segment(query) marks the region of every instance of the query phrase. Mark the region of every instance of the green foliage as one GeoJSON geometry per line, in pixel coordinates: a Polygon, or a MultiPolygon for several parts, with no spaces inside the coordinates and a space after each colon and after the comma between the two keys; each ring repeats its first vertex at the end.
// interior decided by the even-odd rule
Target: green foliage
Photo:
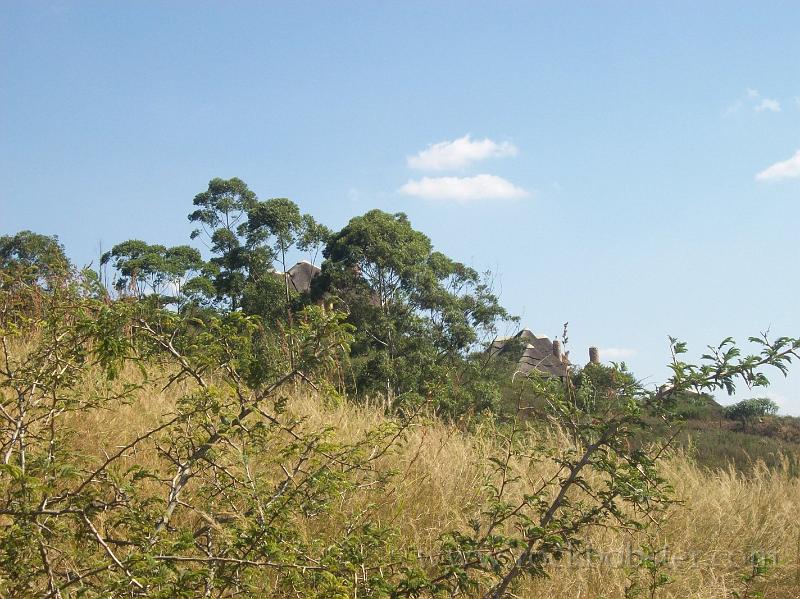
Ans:
{"type": "Polygon", "coordinates": [[[672,579],[665,571],[668,565],[668,548],[655,548],[652,543],[646,543],[640,547],[638,551],[632,552],[633,564],[629,569],[628,577],[629,583],[625,589],[625,599],[632,599],[638,597],[646,597],[650,599],[654,599],[659,596],[659,592],[671,583],[672,579]]]}
{"type": "Polygon", "coordinates": [[[764,591],[756,588],[759,584],[763,582],[775,564],[774,558],[769,556],[756,553],[751,556],[751,567],[749,571],[741,576],[741,581],[743,586],[741,590],[733,590],[732,595],[733,599],[762,599],[764,596],[764,591]]]}
{"type": "MultiPolygon", "coordinates": [[[[124,301],[108,303],[79,295],[77,286],[40,294],[44,308],[41,317],[27,317],[24,323],[6,318],[0,333],[4,355],[0,365],[0,390],[3,424],[0,437],[0,513],[8,525],[0,529],[0,590],[4,595],[193,597],[290,593],[313,597],[386,595],[389,584],[379,568],[401,557],[387,547],[391,531],[367,522],[345,522],[333,540],[301,538],[296,522],[326,514],[363,484],[380,488],[388,475],[370,466],[400,441],[408,422],[398,421],[371,431],[352,444],[337,444],[331,431],[312,428],[285,406],[290,386],[328,379],[351,341],[350,330],[340,314],[311,306],[299,314],[296,326],[286,332],[297,349],[293,366],[277,340],[265,336],[260,318],[235,312],[199,320],[141,303],[124,301]],[[135,432],[112,453],[93,458],[69,452],[70,414],[87,417],[113,403],[131,401],[136,390],[150,384],[186,388],[174,411],[150,428],[135,432]],[[141,387],[114,384],[117,373],[130,362],[141,366],[146,377],[141,387]],[[100,375],[95,396],[83,392],[88,374],[100,375]],[[130,462],[131,455],[149,456],[145,462],[130,462]],[[32,344],[20,345],[21,337],[33,334],[32,344]]],[[[11,292],[3,291],[0,306],[12,309],[11,292]]]]}
{"type": "Polygon", "coordinates": [[[286,271],[286,254],[289,250],[302,236],[304,224],[304,220],[297,205],[289,199],[283,198],[276,198],[256,203],[248,212],[248,243],[252,246],[267,243],[281,262],[286,271]]]}
{"type": "MultiPolygon", "coordinates": [[[[210,180],[207,190],[196,195],[193,202],[198,208],[188,216],[190,221],[200,226],[191,233],[191,239],[202,238],[214,255],[210,262],[211,268],[207,269],[205,277],[213,283],[216,299],[225,303],[235,310],[239,307],[249,270],[262,268],[270,261],[259,254],[254,255],[244,246],[243,237],[246,231],[247,212],[254,207],[257,201],[256,196],[241,179],[235,178],[225,180],[217,178],[210,180]]],[[[197,291],[208,289],[208,285],[196,284],[193,289],[197,291]]]]}
{"type": "Polygon", "coordinates": [[[639,391],[639,384],[624,364],[610,366],[588,363],[573,378],[573,383],[576,389],[576,400],[580,402],[583,409],[589,412],[599,413],[608,408],[610,403],[616,402],[621,392],[634,398],[639,391]]]}
{"type": "Polygon", "coordinates": [[[309,252],[309,257],[312,264],[316,263],[316,259],[322,247],[326,244],[332,233],[328,227],[314,220],[312,216],[308,214],[302,214],[302,224],[300,228],[300,236],[296,243],[299,250],[309,252]]]}
{"type": "MultiPolygon", "coordinates": [[[[277,260],[283,273],[288,270],[287,256],[293,248],[304,251],[319,247],[325,240],[329,233],[326,227],[317,223],[310,215],[301,213],[297,205],[287,198],[275,198],[264,201],[257,202],[249,209],[247,225],[247,247],[250,252],[262,251],[265,256],[270,256],[277,260]]],[[[289,278],[285,275],[275,277],[273,273],[260,277],[253,277],[251,271],[251,283],[246,290],[243,305],[249,313],[256,313],[271,319],[278,317],[274,307],[281,305],[273,301],[276,287],[275,280],[280,280],[283,297],[283,310],[289,322],[293,311],[293,299],[296,294],[290,287],[289,278]]]]}
{"type": "Polygon", "coordinates": [[[686,420],[717,421],[722,417],[723,409],[714,399],[709,393],[700,393],[686,392],[675,398],[675,413],[681,418],[686,420]]]}
{"type": "MultiPolygon", "coordinates": [[[[536,444],[519,418],[503,424],[485,419],[503,451],[489,457],[484,492],[468,507],[470,527],[442,529],[438,547],[429,553],[395,543],[398,532],[369,518],[369,511],[338,514],[360,488],[390,494],[396,473],[380,466],[381,457],[396,449],[438,391],[454,397],[453,390],[431,386],[429,397],[405,393],[400,414],[349,442],[338,442],[334,430],[316,427],[290,408],[289,393],[323,392],[336,380],[358,332],[344,314],[318,306],[304,307],[291,325],[276,331],[257,316],[235,311],[194,313],[169,311],[152,302],[95,298],[90,283],[77,278],[48,290],[34,285],[0,288],[0,517],[0,591],[7,596],[98,596],[192,597],[196,596],[421,597],[480,593],[493,598],[509,597],[524,576],[545,577],[551,564],[583,549],[587,531],[596,526],[640,530],[660,521],[675,499],[657,464],[674,439],[670,435],[651,446],[634,443],[654,412],[669,423],[673,396],[688,392],[687,383],[712,389],[764,377],[763,366],[784,365],[797,356],[800,340],[768,342],[761,357],[707,364],[708,379],[693,376],[705,366],[679,365],[670,384],[653,393],[643,389],[622,367],[593,367],[564,383],[534,376],[524,380],[525,393],[539,397],[561,445],[536,444]],[[180,398],[156,423],[122,433],[114,449],[86,454],[70,451],[73,424],[116,404],[134,401],[136,393],[173,388],[180,398]],[[526,480],[529,465],[545,461],[553,475],[546,479],[526,480]],[[311,535],[300,524],[326,519],[325,534],[311,535]],[[21,292],[41,306],[37,312],[19,312],[21,292]],[[131,366],[138,368],[139,379],[118,376],[131,366]]],[[[650,549],[644,552],[631,592],[654,592],[669,583],[650,549]]],[[[473,355],[469,376],[458,384],[491,396],[480,361],[473,355]]]]}
{"type": "Polygon", "coordinates": [[[59,242],[57,236],[46,236],[25,230],[12,235],[0,236],[0,269],[27,283],[36,283],[40,285],[48,285],[58,278],[63,277],[69,272],[71,265],[65,254],[63,246],[59,242]]]}
{"type": "Polygon", "coordinates": [[[673,392],[677,389],[691,390],[697,393],[704,391],[725,390],[729,395],[735,392],[737,382],[744,382],[749,388],[769,386],[769,381],[765,373],[760,370],[761,366],[768,364],[784,375],[788,372],[788,366],[800,346],[800,340],[788,337],[781,337],[770,341],[765,334],[747,339],[761,348],[759,353],[742,357],[741,351],[732,338],[726,338],[717,346],[708,346],[709,351],[701,357],[702,362],[697,365],[685,363],[681,358],[686,352],[686,344],[670,337],[673,359],[670,367],[673,372],[673,381],[672,388],[663,393],[674,401],[678,396],[673,392]]]}
{"type": "Polygon", "coordinates": [[[754,419],[776,414],[779,408],[775,402],[768,398],[753,398],[746,399],[725,408],[723,413],[725,417],[731,420],[735,420],[741,423],[742,428],[746,430],[749,422],[754,419]]]}
{"type": "MultiPolygon", "coordinates": [[[[428,237],[413,228],[405,215],[374,210],[351,220],[348,225],[329,239],[317,291],[337,298],[337,305],[348,313],[348,319],[357,329],[351,357],[354,371],[354,390],[364,393],[386,393],[397,396],[413,391],[424,395],[454,387],[457,371],[468,367],[464,360],[476,343],[494,333],[498,322],[509,318],[488,285],[477,272],[434,251],[428,237]]],[[[453,407],[465,407],[463,401],[451,397],[453,407]]],[[[457,391],[463,395],[465,386],[457,391]]]]}
{"type": "MultiPolygon", "coordinates": [[[[509,317],[483,275],[441,254],[403,215],[372,210],[333,234],[285,197],[260,202],[241,179],[215,179],[195,199],[193,238],[203,238],[213,256],[206,264],[196,249],[125,240],[101,258],[120,272],[119,286],[135,297],[108,298],[93,273],[72,274],[57,240],[26,232],[0,239],[0,592],[9,596],[209,596],[412,597],[478,594],[494,599],[511,596],[522,577],[546,577],[550,564],[583,550],[588,531],[599,526],[644,532],[661,521],[676,498],[657,465],[678,439],[680,423],[717,390],[767,386],[768,366],[784,374],[800,352],[800,339],[753,337],[759,353],[745,356],[731,338],[710,349],[697,365],[683,361],[686,345],[672,338],[672,379],[655,392],[642,387],[624,365],[589,365],[561,380],[536,374],[509,383],[513,361],[488,358],[483,345],[509,317]],[[381,458],[399,447],[422,413],[489,429],[502,449],[487,459],[483,492],[468,506],[469,528],[444,528],[432,553],[397,543],[398,530],[369,518],[369,504],[359,513],[342,511],[361,489],[390,493],[397,473],[382,466],[381,458]],[[155,423],[120,433],[121,440],[105,452],[70,452],[76,431],[74,423],[158,390],[174,392],[178,402],[155,423]],[[291,408],[290,396],[313,392],[331,405],[341,401],[345,387],[355,396],[385,395],[391,405],[386,421],[349,442],[340,442],[334,430],[315,426],[291,408]],[[272,267],[277,260],[284,272],[291,251],[316,252],[325,243],[325,261],[311,296],[299,297],[272,267]],[[545,424],[563,443],[541,446],[529,429],[545,424]],[[537,463],[546,464],[550,477],[526,479],[537,463]],[[181,296],[178,310],[165,309],[167,290],[181,296]],[[327,521],[325,534],[308,534],[315,518],[327,521]],[[512,392],[515,413],[495,416],[512,392]]],[[[630,576],[629,596],[654,595],[669,583],[652,543],[645,545],[630,576]]],[[[769,399],[743,401],[725,412],[745,426],[753,419],[776,411],[769,399]]],[[[762,563],[747,581],[748,585],[767,570],[762,563]]]]}
{"type": "Polygon", "coordinates": [[[496,408],[501,398],[500,370],[496,364],[482,364],[479,369],[469,354],[494,333],[499,322],[512,320],[499,303],[484,276],[434,250],[428,237],[413,229],[404,214],[392,215],[375,210],[351,220],[345,228],[334,234],[286,197],[260,201],[242,180],[211,179],[208,190],[197,195],[189,219],[200,226],[191,235],[204,241],[214,256],[204,263],[197,251],[184,245],[173,249],[132,239],[117,245],[101,259],[103,264],[111,262],[120,275],[116,283],[118,290],[140,297],[152,293],[163,303],[178,302],[182,311],[227,310],[260,316],[275,335],[291,326],[295,313],[310,302],[330,302],[345,313],[356,331],[345,379],[351,393],[362,396],[381,394],[394,399],[408,393],[437,398],[437,412],[452,418],[496,408]],[[299,251],[316,255],[324,244],[326,262],[310,296],[296,293],[287,277],[278,275],[272,267],[274,262],[282,272],[288,271],[288,257],[299,251]]]}
{"type": "Polygon", "coordinates": [[[301,213],[297,205],[285,197],[260,201],[244,182],[236,178],[225,180],[217,178],[209,182],[208,190],[195,196],[194,205],[200,207],[189,215],[189,220],[201,226],[192,232],[192,239],[201,238],[214,256],[202,270],[199,276],[187,282],[183,292],[196,305],[212,305],[259,315],[269,322],[281,321],[289,322],[294,311],[303,307],[287,278],[276,274],[273,264],[277,261],[282,272],[287,271],[289,254],[295,250],[317,254],[329,235],[328,229],[315,221],[311,215],[301,213]]]}
{"type": "Polygon", "coordinates": [[[116,245],[101,257],[101,266],[110,262],[120,275],[115,284],[116,289],[123,293],[127,292],[142,298],[149,290],[152,294],[163,296],[168,293],[176,294],[164,297],[166,302],[174,302],[181,293],[181,289],[186,279],[203,268],[205,264],[198,250],[185,245],[168,248],[159,244],[150,245],[140,240],[129,240],[116,245]]]}

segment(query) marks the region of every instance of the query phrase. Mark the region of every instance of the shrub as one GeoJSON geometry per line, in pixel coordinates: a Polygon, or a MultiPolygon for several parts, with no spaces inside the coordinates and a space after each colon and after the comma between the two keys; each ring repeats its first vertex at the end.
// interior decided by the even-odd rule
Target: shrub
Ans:
{"type": "Polygon", "coordinates": [[[776,414],[779,408],[775,402],[768,398],[753,398],[746,399],[725,408],[723,413],[726,418],[739,422],[743,430],[747,430],[749,424],[752,420],[766,416],[776,414]]]}

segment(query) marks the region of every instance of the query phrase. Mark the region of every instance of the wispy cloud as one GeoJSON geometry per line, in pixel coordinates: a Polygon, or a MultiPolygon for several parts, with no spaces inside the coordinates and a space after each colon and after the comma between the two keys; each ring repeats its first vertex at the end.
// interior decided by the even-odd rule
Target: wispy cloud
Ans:
{"type": "Polygon", "coordinates": [[[781,108],[780,103],[776,100],[767,98],[763,98],[755,107],[755,111],[758,112],[768,111],[775,112],[780,112],[781,108]]]}
{"type": "Polygon", "coordinates": [[[757,89],[747,88],[742,96],[739,98],[723,112],[723,116],[730,116],[740,111],[742,108],[747,107],[758,113],[763,112],[781,112],[781,105],[779,101],[775,99],[764,97],[757,89]]]}
{"type": "Polygon", "coordinates": [[[610,348],[602,348],[599,350],[600,358],[606,361],[615,361],[633,357],[638,353],[637,350],[630,348],[616,348],[612,347],[610,348]]]}
{"type": "Polygon", "coordinates": [[[399,189],[400,193],[428,200],[438,200],[462,202],[467,202],[490,199],[500,200],[518,199],[531,195],[527,191],[498,176],[487,174],[480,174],[472,177],[424,177],[418,180],[410,180],[399,189]]]}
{"type": "Polygon", "coordinates": [[[499,143],[487,138],[480,140],[473,140],[468,134],[460,138],[450,141],[444,141],[432,144],[415,155],[407,157],[407,165],[412,169],[437,171],[459,169],[489,158],[499,158],[517,155],[518,148],[510,142],[503,142],[499,143]]]}
{"type": "Polygon", "coordinates": [[[800,177],[800,149],[792,157],[786,160],[775,163],[760,172],[756,176],[756,180],[763,181],[775,181],[790,178],[795,178],[800,177]]]}

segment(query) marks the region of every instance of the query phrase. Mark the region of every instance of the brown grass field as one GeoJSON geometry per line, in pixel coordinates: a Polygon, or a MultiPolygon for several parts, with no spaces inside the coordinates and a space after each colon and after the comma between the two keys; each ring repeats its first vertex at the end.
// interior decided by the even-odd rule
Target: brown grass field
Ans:
{"type": "MultiPolygon", "coordinates": [[[[671,581],[653,597],[710,599],[736,597],[793,598],[800,597],[800,480],[791,474],[787,465],[770,468],[758,463],[745,474],[731,467],[713,470],[701,467],[680,449],[663,459],[662,471],[674,487],[678,503],[671,507],[665,521],[650,538],[611,529],[594,529],[585,540],[593,555],[567,555],[561,562],[550,564],[547,579],[524,581],[515,594],[523,599],[623,597],[634,576],[635,551],[645,542],[660,550],[656,553],[671,581]],[[747,586],[742,578],[751,571],[749,557],[755,553],[769,556],[776,562],[766,577],[747,586]]],[[[381,459],[380,467],[398,472],[388,488],[378,491],[368,486],[344,494],[338,508],[301,524],[309,537],[334,534],[343,519],[355,517],[390,526],[396,531],[396,545],[416,548],[422,553],[435,550],[436,539],[445,530],[462,528],[478,508],[488,471],[486,457],[498,450],[498,430],[490,421],[469,433],[429,417],[413,427],[399,447],[381,459]]],[[[100,457],[157,422],[172,409],[176,397],[187,389],[173,387],[164,393],[155,385],[143,388],[132,403],[81,415],[68,425],[75,431],[73,451],[100,457]]],[[[340,441],[354,441],[386,420],[382,407],[325,402],[305,393],[296,393],[290,404],[290,411],[307,418],[306,427],[331,427],[340,441]]],[[[532,487],[550,467],[544,462],[516,463],[524,487],[532,487]]],[[[544,436],[547,444],[569,444],[567,437],[554,432],[530,434],[544,436]]],[[[142,450],[128,459],[147,464],[148,452],[142,450]]]]}

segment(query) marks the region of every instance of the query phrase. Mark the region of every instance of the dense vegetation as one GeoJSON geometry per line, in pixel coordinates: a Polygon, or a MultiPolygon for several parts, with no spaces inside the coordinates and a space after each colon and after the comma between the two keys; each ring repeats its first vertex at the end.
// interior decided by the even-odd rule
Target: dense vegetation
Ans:
{"type": "Polygon", "coordinates": [[[438,409],[452,417],[496,407],[499,391],[481,372],[481,360],[469,357],[479,344],[494,335],[499,324],[511,320],[480,273],[433,250],[430,240],[412,227],[405,215],[371,211],[350,221],[340,232],[332,232],[285,197],[260,201],[243,181],[214,179],[194,200],[195,209],[188,217],[197,227],[190,237],[203,243],[212,256],[204,262],[196,249],[186,246],[170,247],[132,239],[119,243],[103,256],[100,264],[113,266],[114,274],[110,286],[121,296],[141,297],[198,317],[232,311],[259,318],[269,336],[291,327],[298,313],[309,305],[327,305],[345,314],[354,336],[349,350],[347,375],[342,381],[350,395],[381,394],[393,402],[409,401],[409,397],[436,395],[438,409]],[[311,293],[298,294],[280,274],[292,264],[290,256],[318,257],[321,250],[325,259],[311,293]]]}
{"type": "MultiPolygon", "coordinates": [[[[101,258],[117,272],[111,283],[93,271],[75,272],[55,239],[26,232],[0,238],[0,420],[0,591],[4,596],[295,597],[555,596],[547,578],[565,560],[592,560],[603,534],[632,543],[637,550],[608,582],[574,582],[616,596],[701,596],[703,580],[679,568],[680,580],[660,552],[676,522],[687,481],[703,477],[677,446],[686,420],[717,422],[707,394],[740,384],[767,386],[766,368],[784,372],[800,350],[800,339],[755,337],[759,352],[744,356],[730,338],[710,350],[699,365],[684,362],[685,345],[674,339],[671,380],[657,390],[644,389],[624,367],[589,365],[562,380],[540,376],[511,379],[514,363],[488,357],[483,345],[509,317],[482,275],[436,251],[404,215],[370,211],[333,233],[285,199],[258,200],[241,180],[214,180],[194,200],[195,237],[207,241],[209,261],[195,248],[123,240],[101,258]],[[284,274],[295,252],[320,252],[325,259],[309,293],[295,293],[284,274]]],[[[775,523],[776,514],[789,519],[798,484],[786,459],[777,458],[773,483],[757,465],[749,482],[728,471],[729,488],[762,485],[782,501],[735,545],[753,565],[729,557],[716,573],[726,592],[751,597],[771,571],[777,593],[790,588],[790,572],[767,551],[786,551],[799,531],[775,523]],[[757,526],[774,528],[771,540],[755,535],[757,526]]],[[[752,401],[728,412],[747,435],[773,410],[768,402],[752,401]]]]}

